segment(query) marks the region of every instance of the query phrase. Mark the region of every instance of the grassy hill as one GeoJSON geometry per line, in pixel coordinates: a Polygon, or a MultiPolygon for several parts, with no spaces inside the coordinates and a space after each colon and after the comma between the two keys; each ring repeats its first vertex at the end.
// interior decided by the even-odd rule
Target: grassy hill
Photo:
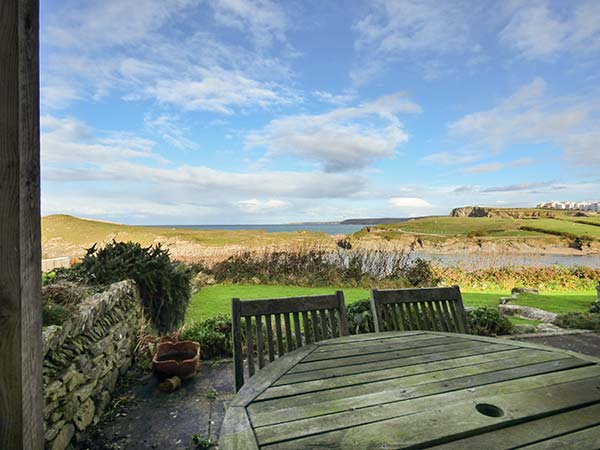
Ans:
{"type": "Polygon", "coordinates": [[[365,228],[353,235],[353,239],[362,240],[384,239],[390,241],[415,237],[434,242],[438,242],[450,239],[478,238],[488,241],[536,241],[559,244],[567,246],[575,246],[582,243],[600,243],[600,215],[581,216],[560,211],[543,210],[543,215],[532,209],[499,209],[485,208],[487,215],[482,217],[455,216],[422,218],[394,224],[383,224],[365,228]]]}
{"type": "Polygon", "coordinates": [[[299,231],[293,232],[268,233],[263,230],[204,230],[126,225],[78,218],[67,215],[50,215],[42,218],[42,249],[44,258],[67,256],[81,256],[86,248],[96,243],[102,244],[114,239],[118,241],[134,241],[146,245],[160,242],[171,249],[173,256],[192,259],[196,254],[205,255],[227,247],[238,250],[244,248],[258,248],[274,246],[333,245],[335,241],[328,235],[323,233],[299,231]]]}

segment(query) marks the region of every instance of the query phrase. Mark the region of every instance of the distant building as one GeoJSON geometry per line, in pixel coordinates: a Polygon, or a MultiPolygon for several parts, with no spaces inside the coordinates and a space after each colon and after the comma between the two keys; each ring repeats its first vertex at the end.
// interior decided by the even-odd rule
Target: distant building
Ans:
{"type": "Polygon", "coordinates": [[[572,210],[600,212],[600,202],[577,202],[568,201],[564,202],[551,202],[541,203],[537,205],[537,208],[549,209],[572,210]]]}

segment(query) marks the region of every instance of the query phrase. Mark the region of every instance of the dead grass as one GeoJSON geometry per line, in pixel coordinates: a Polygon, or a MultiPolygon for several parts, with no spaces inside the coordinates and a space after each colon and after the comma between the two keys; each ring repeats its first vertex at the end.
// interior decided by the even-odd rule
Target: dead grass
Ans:
{"type": "Polygon", "coordinates": [[[271,247],[284,248],[294,248],[310,246],[325,246],[333,248],[335,244],[334,238],[324,233],[308,232],[304,231],[268,233],[262,230],[207,230],[138,226],[133,226],[78,218],[67,215],[50,215],[42,218],[42,236],[43,258],[49,258],[65,256],[80,257],[85,253],[84,249],[96,243],[102,245],[113,240],[138,242],[144,246],[159,243],[168,248],[174,258],[191,262],[199,260],[218,261],[246,249],[258,249],[271,247]]]}

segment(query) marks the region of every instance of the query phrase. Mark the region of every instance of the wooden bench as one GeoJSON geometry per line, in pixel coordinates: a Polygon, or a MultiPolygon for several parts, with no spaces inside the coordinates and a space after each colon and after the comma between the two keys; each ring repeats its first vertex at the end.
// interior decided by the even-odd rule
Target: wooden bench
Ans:
{"type": "Polygon", "coordinates": [[[390,331],[424,330],[461,333],[470,333],[460,291],[458,286],[451,287],[419,288],[388,290],[371,289],[371,306],[374,322],[375,332],[390,331]]]}
{"type": "Polygon", "coordinates": [[[251,378],[255,373],[255,353],[259,370],[276,358],[312,342],[348,335],[348,324],[343,292],[338,290],[335,294],[325,295],[268,299],[242,301],[237,298],[232,299],[232,323],[235,380],[236,392],[244,385],[243,346],[244,339],[248,366],[248,373],[251,378]],[[241,325],[244,318],[244,326],[241,325]]]}

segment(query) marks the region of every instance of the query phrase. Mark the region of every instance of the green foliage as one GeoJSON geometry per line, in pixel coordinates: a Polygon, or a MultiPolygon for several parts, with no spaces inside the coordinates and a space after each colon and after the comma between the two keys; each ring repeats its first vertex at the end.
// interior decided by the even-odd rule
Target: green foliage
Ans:
{"type": "Polygon", "coordinates": [[[508,317],[502,316],[496,308],[483,307],[466,311],[468,324],[471,330],[471,333],[484,336],[493,336],[505,334],[509,334],[512,330],[513,326],[508,317]]]}
{"type": "Polygon", "coordinates": [[[204,320],[190,323],[185,325],[180,335],[180,340],[192,340],[200,343],[201,347],[201,354],[203,359],[209,359],[217,357],[232,356],[232,343],[231,339],[232,333],[232,327],[231,316],[224,314],[220,314],[204,320]]]}
{"type": "Polygon", "coordinates": [[[192,437],[192,442],[197,450],[208,450],[215,447],[216,446],[216,442],[212,440],[213,439],[209,437],[205,437],[198,434],[193,434],[192,437]]]}
{"type": "Polygon", "coordinates": [[[247,251],[231,256],[224,261],[216,263],[208,272],[219,282],[227,282],[240,283],[247,282],[271,284],[287,284],[301,286],[331,286],[338,285],[350,287],[355,286],[370,287],[374,285],[392,287],[433,286],[440,282],[429,261],[412,257],[411,253],[397,252],[383,252],[375,250],[345,250],[340,248],[335,251],[330,249],[315,247],[308,247],[293,250],[256,252],[247,251]]]}
{"type": "Polygon", "coordinates": [[[405,266],[404,275],[410,287],[425,287],[436,286],[441,282],[441,278],[435,274],[432,264],[428,261],[421,258],[417,258],[405,266]]]}
{"type": "Polygon", "coordinates": [[[43,326],[56,325],[62,325],[72,314],[68,309],[63,306],[59,304],[55,304],[50,302],[44,302],[43,305],[42,315],[43,319],[43,326]]]}
{"type": "Polygon", "coordinates": [[[44,302],[47,302],[60,305],[69,309],[73,312],[75,312],[78,305],[86,294],[86,290],[80,286],[70,282],[63,281],[58,283],[50,284],[43,286],[42,291],[42,298],[44,302]]]}
{"type": "Polygon", "coordinates": [[[591,304],[591,305],[588,312],[591,313],[600,313],[600,302],[596,301],[591,304]]]}
{"type": "Polygon", "coordinates": [[[356,334],[374,332],[374,323],[369,300],[360,300],[351,304],[347,307],[348,323],[350,334],[356,334]]]}
{"type": "Polygon", "coordinates": [[[61,325],[75,313],[77,312],[77,308],[84,294],[84,289],[70,282],[62,282],[43,286],[42,290],[43,312],[43,326],[56,325],[61,325]]]}
{"type": "Polygon", "coordinates": [[[42,272],[42,284],[43,286],[49,284],[53,282],[56,277],[56,272],[54,271],[50,271],[52,272],[42,272]]]}
{"type": "Polygon", "coordinates": [[[457,266],[450,267],[432,266],[435,275],[448,285],[458,285],[464,288],[494,290],[510,290],[514,287],[525,286],[543,291],[554,290],[594,290],[600,275],[600,269],[581,266],[571,266],[567,267],[555,265],[546,267],[526,266],[516,266],[494,267],[479,270],[469,271],[457,266]]]}
{"type": "Polygon", "coordinates": [[[558,316],[553,323],[561,328],[582,329],[587,329],[600,332],[600,313],[566,313],[558,316]]]}
{"type": "Polygon", "coordinates": [[[128,279],[134,280],[139,287],[144,311],[160,333],[170,332],[182,324],[190,297],[190,270],[182,264],[171,262],[169,252],[160,245],[144,247],[138,243],[113,241],[100,250],[95,245],[88,249],[82,261],[71,268],[57,271],[57,279],[66,279],[92,285],[104,285],[128,279]]]}

